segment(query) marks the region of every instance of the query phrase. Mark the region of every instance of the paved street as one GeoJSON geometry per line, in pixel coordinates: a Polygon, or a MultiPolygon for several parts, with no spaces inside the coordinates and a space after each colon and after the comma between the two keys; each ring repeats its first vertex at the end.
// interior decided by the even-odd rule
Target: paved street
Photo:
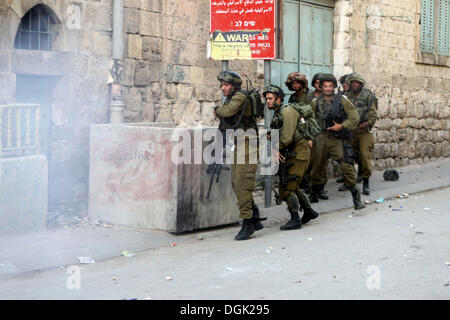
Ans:
{"type": "Polygon", "coordinates": [[[400,199],[387,200],[382,203],[371,203],[367,208],[356,213],[351,208],[326,213],[299,230],[281,232],[278,227],[285,222],[272,217],[265,223],[266,228],[256,233],[252,240],[239,242],[232,240],[240,226],[216,229],[192,234],[179,243],[142,251],[131,257],[122,256],[102,260],[90,265],[80,265],[68,270],[67,266],[32,272],[0,279],[0,299],[121,299],[126,298],[149,299],[450,299],[450,199],[450,187],[440,189],[416,194],[400,199]]]}

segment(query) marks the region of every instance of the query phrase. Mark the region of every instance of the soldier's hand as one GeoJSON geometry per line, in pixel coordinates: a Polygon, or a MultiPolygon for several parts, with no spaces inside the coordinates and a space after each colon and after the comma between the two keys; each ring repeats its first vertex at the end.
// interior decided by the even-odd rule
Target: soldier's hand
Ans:
{"type": "Polygon", "coordinates": [[[218,119],[218,116],[216,112],[216,110],[217,109],[213,108],[213,113],[216,119],[217,117],[218,119]]]}
{"type": "Polygon", "coordinates": [[[331,127],[327,128],[327,130],[331,130],[336,132],[340,131],[343,127],[343,125],[335,122],[336,121],[333,121],[334,125],[331,127]]]}
{"type": "Polygon", "coordinates": [[[281,154],[278,149],[274,149],[273,152],[274,161],[278,164],[281,162],[282,163],[286,162],[285,161],[285,157],[281,155],[281,154]]]}
{"type": "Polygon", "coordinates": [[[281,163],[285,163],[285,158],[280,152],[279,154],[279,160],[281,163]]]}
{"type": "Polygon", "coordinates": [[[312,148],[313,146],[313,142],[314,141],[310,140],[308,142],[309,147],[312,148]]]}
{"type": "Polygon", "coordinates": [[[369,124],[368,122],[362,122],[364,123],[360,123],[358,127],[358,128],[362,129],[367,127],[369,124]]]}
{"type": "Polygon", "coordinates": [[[270,140],[271,140],[271,132],[268,132],[267,135],[267,139],[270,140]]]}

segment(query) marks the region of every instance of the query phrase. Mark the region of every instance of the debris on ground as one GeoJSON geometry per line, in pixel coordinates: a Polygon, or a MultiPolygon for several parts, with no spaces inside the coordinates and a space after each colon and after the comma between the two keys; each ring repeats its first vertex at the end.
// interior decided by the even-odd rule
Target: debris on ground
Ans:
{"type": "Polygon", "coordinates": [[[123,250],[122,253],[123,256],[130,258],[135,256],[135,254],[127,251],[125,250],[123,250]]]}
{"type": "Polygon", "coordinates": [[[93,258],[89,257],[77,257],[80,263],[83,264],[94,264],[95,262],[95,260],[93,258]]]}
{"type": "Polygon", "coordinates": [[[165,280],[166,279],[168,281],[173,280],[173,278],[169,276],[166,276],[165,280]]]}
{"type": "Polygon", "coordinates": [[[383,203],[385,201],[384,198],[380,197],[380,198],[374,201],[377,203],[383,203]]]}
{"type": "Polygon", "coordinates": [[[171,247],[175,247],[176,245],[176,243],[170,243],[169,246],[171,247]]]}
{"type": "Polygon", "coordinates": [[[430,211],[432,209],[427,207],[423,209],[425,210],[423,211],[430,211]]]}

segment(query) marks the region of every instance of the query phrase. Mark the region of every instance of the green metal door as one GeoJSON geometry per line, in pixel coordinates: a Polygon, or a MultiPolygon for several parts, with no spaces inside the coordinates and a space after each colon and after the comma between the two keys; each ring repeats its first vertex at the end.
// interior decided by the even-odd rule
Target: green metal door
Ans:
{"type": "Polygon", "coordinates": [[[307,2],[291,0],[284,0],[281,10],[283,27],[282,29],[280,53],[281,59],[274,60],[271,64],[271,82],[281,86],[289,96],[292,93],[285,87],[284,83],[289,73],[295,71],[299,71],[307,76],[310,83],[314,74],[318,72],[332,72],[333,34],[333,8],[307,2]]]}

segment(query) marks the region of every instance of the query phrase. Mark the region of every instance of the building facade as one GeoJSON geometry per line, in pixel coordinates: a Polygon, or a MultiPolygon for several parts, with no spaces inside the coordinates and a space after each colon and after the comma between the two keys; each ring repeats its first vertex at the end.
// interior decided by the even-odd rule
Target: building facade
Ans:
{"type": "MultiPolygon", "coordinates": [[[[450,155],[450,94],[449,19],[450,5],[448,0],[412,0],[398,1],[376,0],[278,0],[278,59],[271,62],[271,82],[282,85],[288,72],[300,70],[311,78],[315,72],[332,71],[337,77],[352,72],[359,72],[366,78],[368,85],[379,97],[379,119],[375,127],[374,165],[378,169],[425,162],[450,155]]],[[[79,214],[87,209],[89,167],[89,125],[97,123],[108,123],[110,118],[112,53],[113,41],[113,0],[0,0],[0,105],[19,103],[35,103],[40,105],[40,150],[48,159],[49,211],[79,214]]],[[[180,126],[216,125],[211,110],[222,98],[215,78],[221,69],[221,62],[208,59],[210,0],[123,0],[123,51],[121,85],[122,100],[125,104],[124,122],[172,122],[180,126]]],[[[262,87],[264,76],[263,61],[230,61],[230,68],[247,75],[262,87]]],[[[2,119],[3,140],[6,135],[6,114],[2,119]]]]}

